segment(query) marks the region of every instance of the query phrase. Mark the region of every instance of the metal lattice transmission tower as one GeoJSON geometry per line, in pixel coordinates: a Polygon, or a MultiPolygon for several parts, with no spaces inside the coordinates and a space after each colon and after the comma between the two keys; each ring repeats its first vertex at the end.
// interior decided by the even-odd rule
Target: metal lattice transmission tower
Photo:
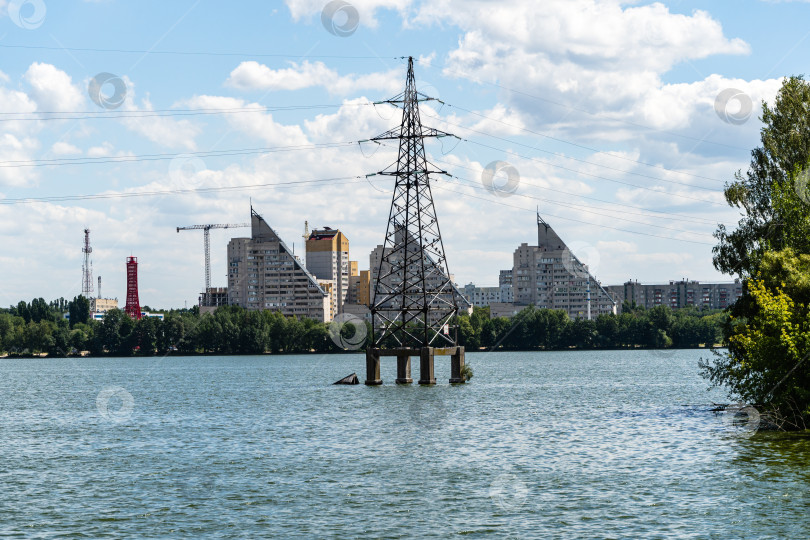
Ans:
{"type": "Polygon", "coordinates": [[[399,146],[397,162],[378,174],[394,176],[396,179],[385,239],[374,283],[374,295],[371,306],[374,346],[393,342],[399,347],[443,347],[457,344],[456,332],[450,335],[449,324],[458,312],[456,289],[451,281],[430,186],[429,174],[448,174],[434,167],[425,157],[424,137],[456,137],[440,130],[422,127],[419,111],[419,102],[433,99],[416,90],[413,68],[413,57],[409,57],[405,91],[391,99],[380,103],[388,103],[402,108],[402,121],[400,126],[371,139],[373,141],[398,140],[399,146]]]}
{"type": "Polygon", "coordinates": [[[240,228],[252,226],[249,224],[244,223],[242,224],[211,224],[195,225],[176,228],[178,233],[183,230],[203,230],[204,236],[204,254],[205,276],[205,287],[203,292],[207,293],[211,287],[210,252],[210,230],[213,229],[240,228]]]}
{"type": "Polygon", "coordinates": [[[83,272],[82,287],[82,295],[89,300],[93,297],[93,287],[92,264],[90,257],[92,250],[90,243],[90,229],[84,229],[84,236],[85,234],[84,244],[82,251],[84,255],[84,259],[82,271],[83,272]]]}

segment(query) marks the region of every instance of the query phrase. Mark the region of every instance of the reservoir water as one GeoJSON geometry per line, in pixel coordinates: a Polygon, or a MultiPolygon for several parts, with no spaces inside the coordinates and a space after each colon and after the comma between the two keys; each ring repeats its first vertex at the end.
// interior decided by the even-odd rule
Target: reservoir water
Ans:
{"type": "Polygon", "coordinates": [[[697,362],[707,351],[572,352],[467,354],[476,375],[468,385],[448,386],[449,358],[436,358],[437,387],[395,386],[395,359],[383,358],[383,387],[331,386],[332,382],[354,371],[364,380],[364,355],[324,355],[111,359],[0,359],[0,537],[389,538],[809,538],[810,530],[810,437],[806,434],[764,433],[754,425],[736,426],[711,405],[729,400],[699,377],[697,362]]]}

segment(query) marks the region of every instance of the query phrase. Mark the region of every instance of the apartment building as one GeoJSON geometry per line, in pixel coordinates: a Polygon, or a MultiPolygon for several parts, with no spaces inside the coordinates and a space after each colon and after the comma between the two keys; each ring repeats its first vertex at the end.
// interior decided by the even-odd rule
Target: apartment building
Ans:
{"type": "Polygon", "coordinates": [[[606,288],[620,307],[626,300],[649,309],[659,305],[666,305],[673,309],[679,309],[691,306],[696,308],[713,309],[726,309],[742,296],[742,284],[739,279],[729,283],[704,283],[692,280],[683,279],[663,284],[644,284],[631,280],[621,285],[606,286],[606,288]]]}
{"type": "Polygon", "coordinates": [[[251,238],[231,238],[227,250],[228,272],[228,304],[241,306],[251,310],[276,310],[287,316],[305,317],[323,322],[331,321],[330,294],[307,269],[266,221],[251,208],[251,238]]]}

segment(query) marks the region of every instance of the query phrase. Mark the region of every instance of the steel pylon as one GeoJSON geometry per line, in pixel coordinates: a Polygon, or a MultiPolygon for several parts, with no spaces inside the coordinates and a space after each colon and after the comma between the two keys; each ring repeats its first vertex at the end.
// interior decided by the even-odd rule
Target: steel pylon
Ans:
{"type": "Polygon", "coordinates": [[[374,280],[374,294],[371,307],[374,347],[386,343],[401,347],[444,347],[457,344],[457,332],[449,332],[449,325],[458,312],[456,289],[451,281],[430,186],[429,174],[448,174],[444,171],[434,169],[425,157],[424,137],[456,137],[445,132],[422,126],[419,111],[419,102],[433,99],[416,90],[413,66],[413,57],[409,57],[405,91],[385,102],[403,108],[401,125],[370,140],[374,141],[399,140],[399,150],[397,162],[378,174],[394,176],[396,180],[383,248],[374,280]]]}

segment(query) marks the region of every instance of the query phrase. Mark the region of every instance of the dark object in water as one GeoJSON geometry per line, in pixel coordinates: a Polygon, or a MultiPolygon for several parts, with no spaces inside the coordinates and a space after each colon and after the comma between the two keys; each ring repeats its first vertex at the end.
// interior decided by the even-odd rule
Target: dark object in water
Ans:
{"type": "Polygon", "coordinates": [[[352,373],[352,374],[345,377],[332,384],[336,385],[355,385],[359,384],[359,380],[356,373],[352,373]]]}

